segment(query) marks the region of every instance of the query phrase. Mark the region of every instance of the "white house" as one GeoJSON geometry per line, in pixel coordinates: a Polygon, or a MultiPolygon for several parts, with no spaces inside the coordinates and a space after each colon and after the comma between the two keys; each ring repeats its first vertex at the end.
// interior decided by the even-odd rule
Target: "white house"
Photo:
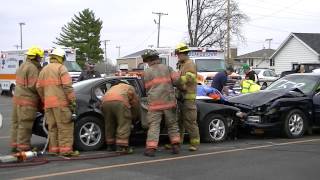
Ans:
{"type": "Polygon", "coordinates": [[[270,60],[270,56],[274,54],[275,50],[273,49],[263,49],[256,51],[241,55],[234,58],[235,66],[236,67],[240,67],[245,63],[252,67],[257,68],[273,68],[270,60]]]}
{"type": "Polygon", "coordinates": [[[273,69],[275,69],[276,73],[279,74],[284,71],[292,70],[293,66],[297,64],[320,64],[320,33],[291,33],[288,38],[287,38],[270,58],[274,65],[273,69]]]}

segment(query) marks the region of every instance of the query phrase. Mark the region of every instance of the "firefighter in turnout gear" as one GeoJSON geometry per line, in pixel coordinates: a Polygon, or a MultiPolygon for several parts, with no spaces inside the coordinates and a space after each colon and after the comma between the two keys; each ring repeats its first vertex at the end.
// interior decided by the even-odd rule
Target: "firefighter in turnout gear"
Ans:
{"type": "Polygon", "coordinates": [[[65,51],[59,48],[55,48],[50,55],[50,63],[41,70],[43,71],[40,72],[37,84],[37,89],[43,103],[45,112],[46,122],[48,126],[49,148],[49,153],[58,154],[65,156],[75,156],[79,154],[79,152],[73,150],[73,140],[74,124],[72,120],[72,114],[75,110],[76,105],[75,100],[75,94],[72,85],[72,81],[70,76],[66,68],[63,64],[65,57],[65,51]]]}
{"type": "Polygon", "coordinates": [[[40,62],[44,55],[44,51],[40,47],[32,46],[26,53],[27,57],[25,62],[19,67],[16,73],[16,87],[13,99],[14,106],[13,107],[12,121],[11,130],[11,143],[12,151],[27,151],[31,149],[30,145],[30,141],[32,133],[32,129],[33,123],[36,117],[36,113],[38,110],[38,106],[40,99],[36,90],[36,84],[39,73],[41,69],[40,62]]]}
{"type": "Polygon", "coordinates": [[[119,80],[117,80],[109,90],[108,89],[103,99],[102,110],[104,114],[105,120],[106,143],[108,147],[108,151],[112,151],[116,150],[117,152],[126,153],[131,153],[134,151],[129,146],[129,140],[131,129],[132,121],[136,119],[135,115],[140,114],[137,112],[139,109],[139,100],[137,95],[133,86],[129,85],[129,83],[119,80]]]}
{"type": "Polygon", "coordinates": [[[190,141],[189,151],[196,151],[200,143],[200,139],[199,130],[197,122],[197,112],[195,98],[196,100],[197,74],[196,67],[192,60],[189,59],[188,53],[190,50],[188,46],[183,43],[179,43],[175,49],[175,53],[178,57],[179,60],[178,63],[179,72],[180,76],[177,87],[178,87],[178,107],[179,113],[178,119],[179,123],[179,127],[181,135],[181,140],[183,143],[184,133],[184,128],[189,133],[190,141]]]}
{"type": "Polygon", "coordinates": [[[164,117],[172,147],[172,154],[178,154],[180,150],[180,138],[178,126],[178,123],[176,119],[176,102],[173,85],[173,79],[175,79],[175,74],[171,68],[165,65],[160,63],[159,54],[154,50],[147,50],[142,56],[144,62],[149,64],[149,68],[145,70],[144,75],[144,81],[145,87],[147,91],[148,104],[148,108],[147,119],[149,127],[147,136],[146,147],[144,154],[147,156],[155,156],[155,152],[158,146],[160,127],[162,117],[164,117]]]}

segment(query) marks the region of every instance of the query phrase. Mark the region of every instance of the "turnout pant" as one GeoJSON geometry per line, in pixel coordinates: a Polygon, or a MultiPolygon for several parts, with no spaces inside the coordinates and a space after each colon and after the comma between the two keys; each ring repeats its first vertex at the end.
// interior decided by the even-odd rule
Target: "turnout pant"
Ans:
{"type": "Polygon", "coordinates": [[[11,147],[16,148],[21,151],[25,151],[30,150],[31,146],[31,142],[32,130],[33,124],[36,117],[37,108],[32,107],[30,106],[26,106],[14,105],[13,108],[12,120],[11,131],[11,147]]]}
{"type": "Polygon", "coordinates": [[[120,101],[107,101],[105,102],[104,102],[102,107],[105,119],[105,127],[106,143],[107,145],[111,145],[115,144],[121,146],[128,146],[129,144],[130,130],[131,132],[132,116],[131,109],[125,105],[125,104],[120,101]]]}
{"type": "Polygon", "coordinates": [[[190,144],[193,145],[198,145],[200,144],[200,140],[199,129],[197,122],[197,112],[196,105],[194,100],[184,100],[184,102],[178,104],[179,111],[178,115],[180,134],[182,144],[183,142],[185,129],[189,135],[190,139],[190,144]]]}
{"type": "Polygon", "coordinates": [[[49,144],[49,152],[58,153],[67,153],[73,151],[73,142],[74,124],[71,118],[72,114],[69,108],[67,107],[58,107],[56,108],[51,108],[45,109],[45,112],[46,122],[48,126],[49,144]]]}
{"type": "Polygon", "coordinates": [[[156,149],[158,146],[159,137],[160,131],[160,126],[163,115],[164,115],[165,123],[168,129],[169,139],[170,137],[171,144],[180,144],[180,138],[178,126],[178,123],[176,119],[175,108],[173,109],[164,110],[156,111],[148,111],[147,116],[148,123],[149,127],[147,137],[146,148],[149,149],[156,149]]]}

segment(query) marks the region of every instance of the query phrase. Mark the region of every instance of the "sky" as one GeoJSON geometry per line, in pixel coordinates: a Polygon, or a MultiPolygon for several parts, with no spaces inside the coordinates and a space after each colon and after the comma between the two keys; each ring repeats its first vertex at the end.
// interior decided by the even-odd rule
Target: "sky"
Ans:
{"type": "MultiPolygon", "coordinates": [[[[161,12],[169,14],[161,17],[160,44],[161,47],[173,47],[178,43],[185,40],[187,36],[187,24],[185,0],[86,0],[11,0],[2,2],[0,8],[0,51],[16,49],[15,45],[20,45],[20,21],[26,24],[22,26],[23,42],[23,50],[33,45],[38,45],[44,48],[49,48],[55,46],[53,43],[61,31],[61,27],[71,21],[73,16],[86,8],[94,11],[96,17],[103,21],[103,27],[101,33],[101,40],[109,40],[107,44],[107,57],[111,59],[115,64],[115,60],[119,55],[119,48],[121,57],[152,46],[155,47],[157,42],[157,26],[154,21],[159,19],[157,15],[152,14],[152,12],[161,12]]],[[[314,33],[320,33],[320,0],[234,0],[239,4],[240,10],[249,17],[249,21],[244,23],[242,31],[246,41],[240,41],[233,37],[231,44],[232,47],[237,47],[239,55],[269,47],[269,44],[264,40],[271,39],[271,48],[277,49],[288,36],[291,32],[314,33]]]]}

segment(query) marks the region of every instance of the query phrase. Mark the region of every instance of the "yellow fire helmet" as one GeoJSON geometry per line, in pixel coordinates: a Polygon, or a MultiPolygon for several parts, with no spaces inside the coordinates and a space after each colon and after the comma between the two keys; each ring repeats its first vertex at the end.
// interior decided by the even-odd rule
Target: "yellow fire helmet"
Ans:
{"type": "Polygon", "coordinates": [[[42,59],[44,56],[44,50],[41,48],[37,46],[33,46],[31,47],[30,47],[26,53],[26,55],[31,56],[35,56],[37,55],[41,57],[42,59]]]}
{"type": "Polygon", "coordinates": [[[188,46],[184,43],[179,43],[176,47],[175,51],[176,53],[180,53],[189,52],[190,50],[188,46]]]}

